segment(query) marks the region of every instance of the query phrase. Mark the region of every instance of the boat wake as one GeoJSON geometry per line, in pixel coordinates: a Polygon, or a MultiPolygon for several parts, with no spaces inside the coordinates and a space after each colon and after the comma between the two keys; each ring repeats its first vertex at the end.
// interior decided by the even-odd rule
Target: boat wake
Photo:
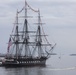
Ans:
{"type": "Polygon", "coordinates": [[[51,69],[53,68],[49,69],[41,69],[43,70],[47,70],[50,71],[48,70],[55,71],[59,71],[70,70],[75,70],[76,68],[76,67],[72,67],[68,68],[55,68],[51,69]]]}

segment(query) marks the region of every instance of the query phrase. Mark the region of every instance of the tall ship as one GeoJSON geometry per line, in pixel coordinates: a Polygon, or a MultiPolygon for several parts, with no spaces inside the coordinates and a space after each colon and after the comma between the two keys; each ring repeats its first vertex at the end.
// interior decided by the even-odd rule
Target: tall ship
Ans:
{"type": "Polygon", "coordinates": [[[35,10],[25,1],[25,4],[22,9],[19,11],[17,9],[16,18],[12,32],[9,38],[9,42],[8,42],[7,54],[3,60],[2,63],[3,66],[36,66],[37,65],[43,66],[46,65],[46,61],[50,56],[56,44],[53,44],[53,45],[48,42],[48,40],[47,40],[47,35],[44,33],[43,25],[44,23],[42,23],[42,21],[41,21],[40,10],[39,9],[38,10],[35,10]],[[28,16],[28,13],[30,13],[29,15],[32,15],[32,16],[28,16]],[[36,22],[36,23],[31,23],[31,22],[36,22]],[[33,20],[33,16],[35,16],[33,20]],[[35,15],[38,15],[38,16],[35,16],[35,15]],[[32,12],[31,14],[30,12],[32,12]],[[25,15],[23,16],[23,15],[25,15]],[[33,15],[32,14],[33,14],[33,15]]]}

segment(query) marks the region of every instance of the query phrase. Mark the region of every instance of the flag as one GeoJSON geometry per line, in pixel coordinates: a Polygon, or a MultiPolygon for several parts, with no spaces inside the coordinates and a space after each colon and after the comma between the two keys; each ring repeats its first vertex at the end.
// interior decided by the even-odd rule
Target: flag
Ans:
{"type": "Polygon", "coordinates": [[[12,45],[12,43],[11,38],[9,38],[8,47],[7,49],[9,53],[10,46],[12,45]]]}

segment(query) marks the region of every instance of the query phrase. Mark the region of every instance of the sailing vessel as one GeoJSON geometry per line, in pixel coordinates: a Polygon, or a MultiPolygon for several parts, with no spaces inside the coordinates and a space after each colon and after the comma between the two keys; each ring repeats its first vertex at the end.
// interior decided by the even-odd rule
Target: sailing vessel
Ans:
{"type": "MultiPolygon", "coordinates": [[[[2,61],[2,65],[5,66],[31,66],[40,65],[42,66],[46,64],[46,60],[50,57],[50,53],[52,52],[54,47],[55,47],[56,44],[53,45],[49,43],[46,37],[48,35],[45,35],[42,24],[43,24],[41,20],[40,12],[39,10],[35,10],[28,5],[28,4],[25,0],[25,6],[19,11],[17,10],[16,16],[16,20],[14,24],[14,29],[13,27],[12,34],[10,36],[8,44],[7,55],[6,55],[4,60],[2,61]],[[30,11],[31,10],[38,15],[37,18],[38,16],[37,20],[36,27],[33,27],[32,23],[31,23],[31,24],[32,28],[30,28],[29,23],[30,25],[29,21],[30,22],[29,20],[32,20],[30,21],[33,22],[32,21],[33,20],[27,18],[33,18],[30,16],[28,16],[28,11],[30,11]],[[22,15],[24,14],[24,16],[20,16],[22,15]]],[[[35,19],[34,20],[35,22],[35,19]]]]}

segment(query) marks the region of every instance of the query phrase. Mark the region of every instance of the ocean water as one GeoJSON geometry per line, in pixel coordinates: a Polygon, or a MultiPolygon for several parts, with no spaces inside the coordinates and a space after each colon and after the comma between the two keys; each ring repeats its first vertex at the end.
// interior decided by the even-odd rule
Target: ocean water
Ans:
{"type": "Polygon", "coordinates": [[[51,57],[50,59],[48,59],[45,67],[36,66],[34,67],[20,67],[12,68],[0,67],[0,75],[76,75],[76,57],[72,56],[60,56],[62,57],[56,56],[51,57]]]}

